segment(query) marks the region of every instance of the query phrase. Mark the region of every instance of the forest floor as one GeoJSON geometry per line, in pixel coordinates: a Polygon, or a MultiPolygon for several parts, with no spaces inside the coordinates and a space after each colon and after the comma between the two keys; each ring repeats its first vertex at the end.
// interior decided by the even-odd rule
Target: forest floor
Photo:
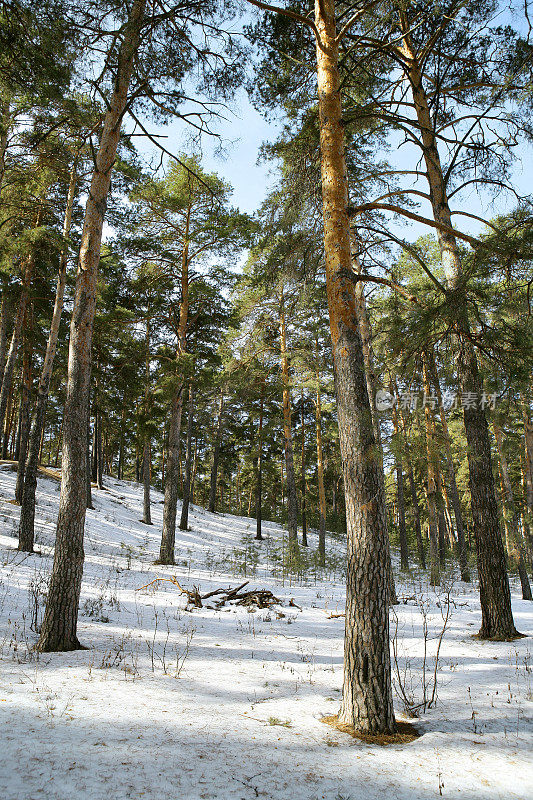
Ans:
{"type": "MultiPolygon", "coordinates": [[[[25,555],[15,549],[19,509],[12,503],[15,475],[6,464],[0,470],[0,797],[4,800],[147,800],[254,800],[363,800],[444,798],[526,800],[533,797],[533,646],[531,637],[508,643],[482,643],[471,637],[480,626],[480,608],[475,588],[447,578],[446,587],[434,593],[416,571],[396,582],[401,603],[393,608],[391,626],[398,666],[394,668],[398,717],[407,719],[398,687],[399,677],[412,704],[422,703],[424,681],[430,697],[433,687],[434,657],[448,608],[451,614],[440,651],[436,704],[414,720],[421,737],[405,745],[372,746],[322,723],[322,717],[337,713],[342,682],[344,577],[342,539],[328,536],[329,567],[321,573],[311,566],[295,580],[283,574],[283,530],[275,523],[264,523],[265,542],[254,543],[255,521],[191,507],[189,532],[177,532],[175,568],[156,566],[162,517],[162,495],[153,492],[153,527],[141,523],[142,486],[106,479],[107,491],[93,491],[94,509],[87,513],[85,567],[80,610],[79,639],[89,650],[37,656],[32,649],[43,610],[59,497],[58,482],[39,478],[37,516],[37,554],[25,555]],[[141,589],[156,578],[174,576],[184,588],[200,587],[201,593],[250,581],[248,588],[269,589],[282,601],[272,608],[253,610],[231,604],[215,609],[215,597],[189,612],[177,587],[166,581],[141,589]]],[[[533,606],[521,600],[513,583],[513,607],[518,630],[533,636],[533,606]]]]}

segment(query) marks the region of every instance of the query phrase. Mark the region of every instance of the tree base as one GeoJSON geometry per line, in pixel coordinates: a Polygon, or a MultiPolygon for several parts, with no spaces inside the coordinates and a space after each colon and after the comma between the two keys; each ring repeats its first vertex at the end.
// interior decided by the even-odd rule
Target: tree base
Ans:
{"type": "Polygon", "coordinates": [[[353,724],[348,724],[340,722],[337,716],[325,716],[320,720],[325,724],[329,725],[339,731],[347,734],[368,744],[374,744],[382,746],[389,745],[407,744],[415,740],[421,736],[417,729],[411,723],[400,721],[395,722],[396,731],[392,733],[371,733],[361,732],[356,729],[353,724]]]}
{"type": "Polygon", "coordinates": [[[43,653],[66,652],[71,652],[79,650],[88,650],[91,649],[81,644],[77,638],[72,642],[61,645],[45,642],[41,645],[39,642],[35,649],[39,652],[43,653]]]}
{"type": "Polygon", "coordinates": [[[483,641],[502,642],[507,642],[512,641],[523,638],[527,638],[527,635],[519,632],[515,629],[513,633],[507,634],[494,634],[492,635],[480,629],[478,633],[472,635],[472,638],[483,641]]]}

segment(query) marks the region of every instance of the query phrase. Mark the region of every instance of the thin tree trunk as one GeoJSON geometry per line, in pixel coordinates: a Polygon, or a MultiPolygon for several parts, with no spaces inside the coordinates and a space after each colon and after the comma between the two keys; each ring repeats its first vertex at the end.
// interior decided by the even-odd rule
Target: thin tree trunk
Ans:
{"type": "Polygon", "coordinates": [[[305,452],[305,429],[304,406],[304,394],[302,389],[301,402],[301,424],[302,430],[301,453],[301,490],[302,500],[301,507],[302,529],[302,544],[305,548],[308,546],[307,535],[306,500],[306,475],[305,452]]]}
{"type": "Polygon", "coordinates": [[[193,404],[193,387],[191,382],[189,388],[188,411],[187,429],[186,450],[185,478],[181,517],[179,526],[181,530],[187,530],[191,487],[192,461],[192,445],[193,415],[194,411],[193,404]]]}
{"type": "Polygon", "coordinates": [[[96,288],[105,210],[120,134],[123,115],[126,107],[134,60],[140,39],[140,33],[145,13],[146,0],[134,0],[123,30],[123,37],[117,57],[117,72],[105,117],[85,212],[69,341],[69,362],[63,432],[62,479],[54,561],[41,633],[37,647],[41,651],[65,651],[80,648],[77,636],[77,623],[84,557],[83,541],[87,499],[86,462],[86,441],[90,386],[92,333],[96,299],[96,288]]]}
{"type": "Polygon", "coordinates": [[[414,106],[421,132],[424,158],[434,220],[447,226],[448,230],[438,229],[437,233],[450,307],[455,311],[454,325],[458,343],[458,372],[462,396],[477,398],[477,402],[464,404],[464,422],[467,444],[472,515],[477,555],[482,622],[478,637],[484,639],[509,640],[519,636],[514,624],[504,550],[499,524],[493,473],[490,442],[486,414],[479,402],[483,391],[483,385],[471,336],[466,289],[459,249],[453,231],[452,219],[434,127],[422,78],[420,66],[409,32],[409,24],[404,14],[399,14],[404,33],[402,47],[409,64],[409,77],[414,106]]]}
{"type": "Polygon", "coordinates": [[[404,479],[400,437],[399,433],[398,416],[395,408],[393,406],[392,413],[394,430],[395,450],[397,494],[398,518],[399,537],[400,547],[400,557],[401,569],[405,571],[409,571],[409,557],[407,535],[405,512],[404,479]]]}
{"type": "Polygon", "coordinates": [[[297,552],[298,546],[297,534],[298,520],[298,507],[294,463],[292,428],[291,401],[288,355],[287,349],[286,324],[284,302],[284,293],[282,288],[280,296],[280,349],[283,390],[283,423],[286,477],[289,545],[291,553],[297,552]]]}
{"type": "Polygon", "coordinates": [[[315,0],[315,23],[320,39],[317,43],[317,64],[326,278],[332,346],[335,370],[340,443],[343,467],[347,525],[347,582],[343,697],[339,715],[340,722],[351,724],[359,731],[369,733],[393,733],[395,729],[390,670],[387,561],[388,545],[383,474],[372,424],[372,414],[367,387],[363,352],[352,281],[349,274],[351,270],[350,235],[347,208],[348,201],[340,93],[334,0],[315,0]]]}
{"type": "Polygon", "coordinates": [[[0,386],[3,378],[7,355],[7,334],[9,311],[8,288],[8,282],[5,276],[3,280],[2,298],[0,310],[0,386]]]}
{"type": "MultiPolygon", "coordinates": [[[[33,252],[26,258],[23,270],[23,275],[22,288],[12,333],[10,345],[6,360],[0,392],[0,430],[4,430],[9,400],[12,394],[12,388],[15,365],[20,337],[28,303],[30,286],[32,279],[35,262],[35,257],[33,252]]],[[[37,228],[40,224],[42,211],[39,211],[36,226],[37,228]]]]}
{"type": "Polygon", "coordinates": [[[318,337],[317,335],[315,356],[316,364],[316,401],[315,405],[316,423],[317,465],[318,495],[319,505],[319,526],[318,559],[319,565],[325,567],[325,543],[326,521],[326,499],[324,481],[323,450],[322,445],[322,411],[321,402],[320,379],[318,364],[318,337]]]}
{"type": "Polygon", "coordinates": [[[32,357],[33,343],[32,339],[33,313],[28,305],[24,334],[22,380],[22,391],[20,409],[20,436],[17,447],[17,478],[15,492],[15,499],[19,506],[22,502],[24,475],[30,429],[31,407],[32,373],[32,357]]]}
{"type": "Polygon", "coordinates": [[[457,536],[457,552],[462,580],[466,582],[471,581],[468,566],[468,556],[465,539],[463,518],[456,478],[455,468],[453,460],[450,436],[443,404],[439,378],[433,353],[431,350],[428,354],[428,370],[436,395],[439,411],[445,451],[448,480],[450,489],[450,498],[454,513],[457,536]]]}
{"type": "Polygon", "coordinates": [[[509,550],[511,557],[514,562],[519,574],[522,592],[522,598],[529,601],[533,600],[530,583],[528,578],[524,545],[519,528],[519,521],[514,500],[513,492],[503,442],[502,429],[493,418],[492,423],[497,448],[502,480],[503,495],[502,499],[503,513],[509,537],[509,550]]]}
{"type": "Polygon", "coordinates": [[[87,419],[87,434],[86,457],[86,476],[87,494],[86,505],[88,509],[93,509],[91,476],[91,438],[90,419],[88,414],[87,419]]]}
{"type": "Polygon", "coordinates": [[[263,422],[264,400],[263,388],[265,383],[261,380],[260,406],[258,431],[257,470],[256,493],[256,540],[263,540],[262,531],[262,459],[263,437],[263,422]]]}
{"type": "MultiPolygon", "coordinates": [[[[429,404],[426,403],[424,410],[427,460],[427,483],[426,488],[428,515],[430,551],[430,585],[437,585],[440,581],[439,540],[437,500],[437,457],[435,449],[435,440],[433,422],[433,418],[429,404]]],[[[423,358],[423,379],[426,396],[430,394],[428,373],[425,356],[423,358]]]]}
{"type": "Polygon", "coordinates": [[[151,514],[151,503],[150,499],[151,479],[151,444],[148,425],[149,408],[150,404],[150,338],[151,330],[148,316],[146,320],[145,337],[145,406],[144,410],[145,414],[145,425],[143,459],[143,513],[142,522],[148,525],[152,525],[151,514]]]}
{"type": "Polygon", "coordinates": [[[208,510],[213,514],[216,510],[217,484],[218,470],[221,442],[222,438],[223,424],[224,396],[227,387],[222,386],[220,392],[218,412],[213,453],[213,459],[210,480],[210,490],[208,510]]]}

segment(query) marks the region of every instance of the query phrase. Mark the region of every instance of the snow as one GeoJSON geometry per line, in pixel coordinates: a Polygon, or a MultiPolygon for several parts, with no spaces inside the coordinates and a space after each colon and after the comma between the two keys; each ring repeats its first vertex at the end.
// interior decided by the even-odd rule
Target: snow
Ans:
{"type": "MultiPolygon", "coordinates": [[[[107,491],[92,490],[95,509],[87,512],[86,559],[80,609],[79,639],[90,649],[66,654],[35,655],[34,615],[41,619],[59,499],[59,483],[39,478],[37,515],[38,553],[29,556],[16,551],[18,508],[11,502],[16,474],[2,466],[0,474],[0,799],[5,800],[119,800],[144,798],[241,800],[353,800],[445,798],[526,800],[533,797],[532,738],[533,663],[530,637],[510,643],[483,643],[471,638],[480,625],[480,610],[475,588],[456,581],[451,590],[451,616],[440,650],[437,703],[414,721],[422,737],[406,745],[368,745],[324,724],[320,718],[337,712],[342,681],[343,619],[344,584],[340,569],[334,565],[322,577],[312,571],[296,580],[283,576],[280,561],[283,532],[275,523],[265,523],[266,542],[254,543],[254,520],[190,509],[190,532],[177,531],[176,568],[156,566],[162,517],[162,496],[153,491],[153,527],[141,523],[142,486],[106,479],[107,491]],[[142,588],[156,577],[175,576],[184,587],[200,586],[202,592],[250,580],[250,588],[268,588],[283,602],[275,608],[250,612],[245,607],[186,609],[186,601],[169,582],[142,588]]],[[[420,604],[408,599],[395,608],[390,630],[397,631],[398,671],[417,702],[421,701],[424,645],[420,604]]],[[[414,574],[396,589],[405,599],[421,592],[428,613],[427,678],[432,683],[434,656],[446,606],[446,591],[431,592],[420,574],[414,574]]],[[[533,634],[532,604],[521,601],[513,584],[513,609],[518,630],[533,634]]],[[[342,542],[330,536],[326,545],[341,564],[342,542]]],[[[396,697],[397,716],[404,719],[401,698],[396,697]]]]}

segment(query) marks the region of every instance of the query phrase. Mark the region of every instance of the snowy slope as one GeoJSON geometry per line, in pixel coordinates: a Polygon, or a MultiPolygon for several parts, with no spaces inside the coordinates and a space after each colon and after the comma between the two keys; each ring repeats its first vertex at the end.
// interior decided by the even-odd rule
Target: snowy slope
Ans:
{"type": "MultiPolygon", "coordinates": [[[[298,581],[282,576],[282,529],[273,523],[265,523],[266,542],[253,543],[254,521],[191,508],[189,532],[177,532],[177,567],[156,567],[162,516],[162,495],[153,492],[153,527],[141,523],[142,486],[106,479],[107,491],[93,491],[95,509],[87,513],[85,567],[78,636],[89,650],[38,657],[32,652],[50,565],[60,486],[56,481],[39,478],[37,521],[39,554],[28,556],[16,551],[18,509],[12,502],[15,474],[5,467],[0,468],[0,794],[1,800],[120,800],[145,798],[231,800],[285,800],[406,798],[533,799],[533,663],[530,637],[513,643],[480,643],[470,637],[480,625],[480,608],[474,588],[456,583],[452,590],[451,619],[441,647],[437,705],[415,722],[423,736],[409,745],[370,746],[323,724],[320,717],[337,712],[342,678],[343,619],[330,615],[343,611],[343,574],[333,565],[323,580],[312,571],[298,581]],[[274,609],[251,612],[242,607],[185,610],[185,598],[168,582],[140,589],[155,578],[173,575],[187,588],[198,585],[202,592],[250,579],[250,587],[271,589],[283,602],[274,609]]],[[[409,600],[395,608],[392,630],[397,630],[398,669],[407,688],[420,701],[423,664],[422,616],[418,604],[409,600]]],[[[430,592],[419,575],[396,588],[406,599],[421,591],[427,599],[429,634],[426,670],[430,679],[446,598],[430,592]]],[[[513,603],[517,628],[533,635],[533,609],[514,592],[513,603]]],[[[341,543],[328,540],[328,549],[340,556],[341,543]]]]}

